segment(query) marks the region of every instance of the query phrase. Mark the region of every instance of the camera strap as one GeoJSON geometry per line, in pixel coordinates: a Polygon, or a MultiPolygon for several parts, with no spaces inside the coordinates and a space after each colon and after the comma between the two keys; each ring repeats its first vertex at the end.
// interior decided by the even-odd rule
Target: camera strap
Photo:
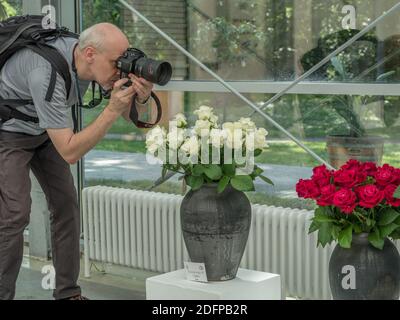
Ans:
{"type": "Polygon", "coordinates": [[[155,123],[149,123],[143,122],[138,119],[138,113],[136,103],[136,96],[134,97],[131,108],[129,116],[133,123],[139,128],[151,128],[155,126],[161,120],[162,112],[161,104],[159,99],[156,94],[152,91],[151,96],[154,100],[156,104],[157,110],[157,117],[155,123]]]}

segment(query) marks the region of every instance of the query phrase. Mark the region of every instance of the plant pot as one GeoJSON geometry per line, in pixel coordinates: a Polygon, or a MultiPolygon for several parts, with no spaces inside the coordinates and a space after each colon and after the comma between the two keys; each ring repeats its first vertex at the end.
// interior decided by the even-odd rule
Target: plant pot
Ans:
{"type": "Polygon", "coordinates": [[[385,239],[384,250],[375,249],[368,241],[368,233],[363,233],[358,235],[353,234],[352,245],[350,249],[345,249],[337,245],[332,253],[329,263],[329,281],[333,299],[338,300],[398,300],[400,295],[400,256],[396,247],[389,239],[385,239]]]}
{"type": "Polygon", "coordinates": [[[192,262],[205,263],[206,274],[209,281],[220,281],[229,280],[235,278],[247,243],[251,221],[251,206],[247,197],[244,193],[233,188],[229,185],[221,194],[217,194],[217,184],[207,184],[195,191],[190,190],[183,199],[180,212],[183,236],[189,256],[192,262]]]}
{"type": "Polygon", "coordinates": [[[345,164],[350,159],[354,159],[363,162],[374,162],[380,165],[382,160],[384,143],[384,139],[381,137],[373,136],[359,137],[355,137],[335,135],[335,136],[327,136],[327,149],[329,162],[333,167],[338,168],[345,164]]]}

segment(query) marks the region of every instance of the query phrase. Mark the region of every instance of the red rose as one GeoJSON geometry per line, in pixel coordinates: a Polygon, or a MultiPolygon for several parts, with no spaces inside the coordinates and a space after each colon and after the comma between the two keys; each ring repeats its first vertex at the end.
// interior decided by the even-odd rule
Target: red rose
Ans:
{"type": "Polygon", "coordinates": [[[396,168],[394,173],[395,175],[394,184],[399,185],[400,185],[400,169],[398,169],[396,168]]]}
{"type": "Polygon", "coordinates": [[[378,168],[376,174],[375,172],[375,177],[377,185],[384,187],[390,184],[395,182],[396,179],[397,181],[397,173],[395,168],[387,164],[382,165],[384,166],[378,168]]]}
{"type": "Polygon", "coordinates": [[[296,185],[296,191],[299,197],[306,198],[316,199],[320,194],[320,192],[318,186],[311,180],[306,180],[300,179],[298,183],[296,185]]]}
{"type": "Polygon", "coordinates": [[[347,170],[359,170],[361,163],[358,161],[354,159],[351,159],[347,161],[340,169],[347,170]]]}
{"type": "Polygon", "coordinates": [[[325,165],[323,165],[313,168],[313,174],[311,180],[315,183],[320,187],[330,184],[330,180],[332,176],[332,173],[327,169],[325,165]]]}
{"type": "Polygon", "coordinates": [[[317,198],[317,205],[322,206],[329,206],[333,204],[333,198],[336,191],[336,187],[333,185],[327,185],[321,188],[321,196],[318,200],[317,198]]]}
{"type": "Polygon", "coordinates": [[[357,171],[354,169],[345,170],[347,169],[341,169],[335,172],[334,173],[334,183],[337,185],[341,187],[347,188],[351,188],[357,184],[357,171]]]}
{"type": "Polygon", "coordinates": [[[387,202],[388,204],[395,207],[399,207],[400,205],[400,199],[392,197],[395,191],[397,188],[397,186],[393,184],[389,184],[391,185],[386,186],[384,190],[384,194],[387,202]]]}
{"type": "Polygon", "coordinates": [[[339,207],[342,212],[346,214],[351,214],[356,206],[356,202],[357,198],[354,192],[353,191],[348,189],[342,188],[335,193],[333,199],[333,204],[338,207],[339,207]]]}
{"type": "Polygon", "coordinates": [[[377,172],[377,167],[375,163],[373,162],[364,162],[366,163],[362,163],[360,170],[363,172],[368,176],[374,177],[376,172],[377,172]]]}
{"type": "Polygon", "coordinates": [[[366,208],[372,208],[379,204],[383,199],[384,198],[384,194],[381,190],[380,191],[376,185],[373,185],[369,184],[371,185],[367,185],[359,187],[358,187],[356,191],[359,198],[359,205],[366,208]]]}

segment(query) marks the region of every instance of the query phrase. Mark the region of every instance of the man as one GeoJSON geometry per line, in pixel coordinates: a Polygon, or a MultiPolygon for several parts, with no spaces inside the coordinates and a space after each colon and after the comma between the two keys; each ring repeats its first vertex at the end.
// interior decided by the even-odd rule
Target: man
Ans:
{"type": "Polygon", "coordinates": [[[153,87],[152,83],[130,74],[132,84],[129,88],[122,87],[129,79],[119,79],[119,72],[116,67],[116,61],[129,47],[128,38],[113,24],[102,23],[93,26],[83,32],[78,40],[71,38],[59,38],[51,44],[63,54],[70,67],[72,83],[68,100],[64,80],[58,74],[52,99],[49,103],[45,98],[51,75],[51,65],[40,56],[27,49],[20,50],[10,58],[0,72],[0,96],[4,99],[32,99],[34,105],[18,107],[18,110],[30,116],[39,118],[39,123],[30,122],[12,119],[0,125],[0,299],[13,299],[15,294],[15,285],[21,264],[23,253],[23,232],[28,224],[31,204],[30,193],[31,185],[29,175],[30,168],[38,180],[45,194],[50,212],[52,252],[53,263],[56,271],[56,287],[54,291],[54,299],[85,299],[77,282],[79,274],[80,252],[79,246],[80,230],[79,209],[74,185],[69,165],[75,163],[97,144],[121,115],[128,120],[131,103],[136,94],[139,115],[148,107],[144,104],[148,99],[153,87]],[[94,80],[105,89],[112,89],[111,97],[108,104],[94,122],[77,134],[72,131],[71,106],[78,101],[74,64],[76,68],[78,83],[81,92],[85,92],[90,81],[94,80]]]}

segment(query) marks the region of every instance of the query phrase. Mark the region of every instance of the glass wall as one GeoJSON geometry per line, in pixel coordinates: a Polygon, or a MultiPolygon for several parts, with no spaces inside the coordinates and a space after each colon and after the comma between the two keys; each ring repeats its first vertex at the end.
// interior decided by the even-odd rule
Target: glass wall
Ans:
{"type": "MultiPolygon", "coordinates": [[[[158,1],[130,0],[130,4],[220,76],[237,88],[249,99],[317,154],[336,167],[349,156],[365,160],[374,160],[399,166],[400,101],[398,96],[400,75],[400,35],[399,11],[388,16],[369,32],[302,82],[291,91],[272,104],[265,106],[266,102],[277,92],[308,70],[374,20],[396,4],[396,0],[357,0],[351,1],[323,0],[188,0],[158,1]],[[342,137],[352,137],[350,145],[343,147],[342,137]]],[[[173,81],[165,87],[155,87],[163,105],[162,126],[168,127],[168,122],[176,113],[183,112],[194,125],[193,111],[202,105],[213,106],[221,121],[231,121],[250,116],[258,125],[268,129],[269,147],[256,160],[275,184],[273,188],[260,181],[256,182],[256,192],[248,193],[253,202],[293,207],[310,208],[311,204],[297,199],[295,192],[295,184],[299,178],[309,177],[317,161],[241,100],[223,87],[116,0],[98,1],[82,0],[82,24],[84,28],[98,22],[109,21],[119,26],[128,36],[132,45],[145,51],[149,57],[168,60],[173,66],[173,81]]],[[[104,140],[85,157],[85,185],[101,184],[143,189],[149,187],[161,174],[161,166],[146,163],[144,142],[146,131],[119,119],[104,140]]],[[[176,177],[158,187],[156,191],[181,193],[181,187],[176,177]]],[[[102,109],[84,112],[84,121],[87,126],[102,109]]]]}
{"type": "Polygon", "coordinates": [[[20,14],[22,13],[23,0],[10,0],[6,1],[0,1],[0,20],[4,20],[8,17],[20,14]]]}

